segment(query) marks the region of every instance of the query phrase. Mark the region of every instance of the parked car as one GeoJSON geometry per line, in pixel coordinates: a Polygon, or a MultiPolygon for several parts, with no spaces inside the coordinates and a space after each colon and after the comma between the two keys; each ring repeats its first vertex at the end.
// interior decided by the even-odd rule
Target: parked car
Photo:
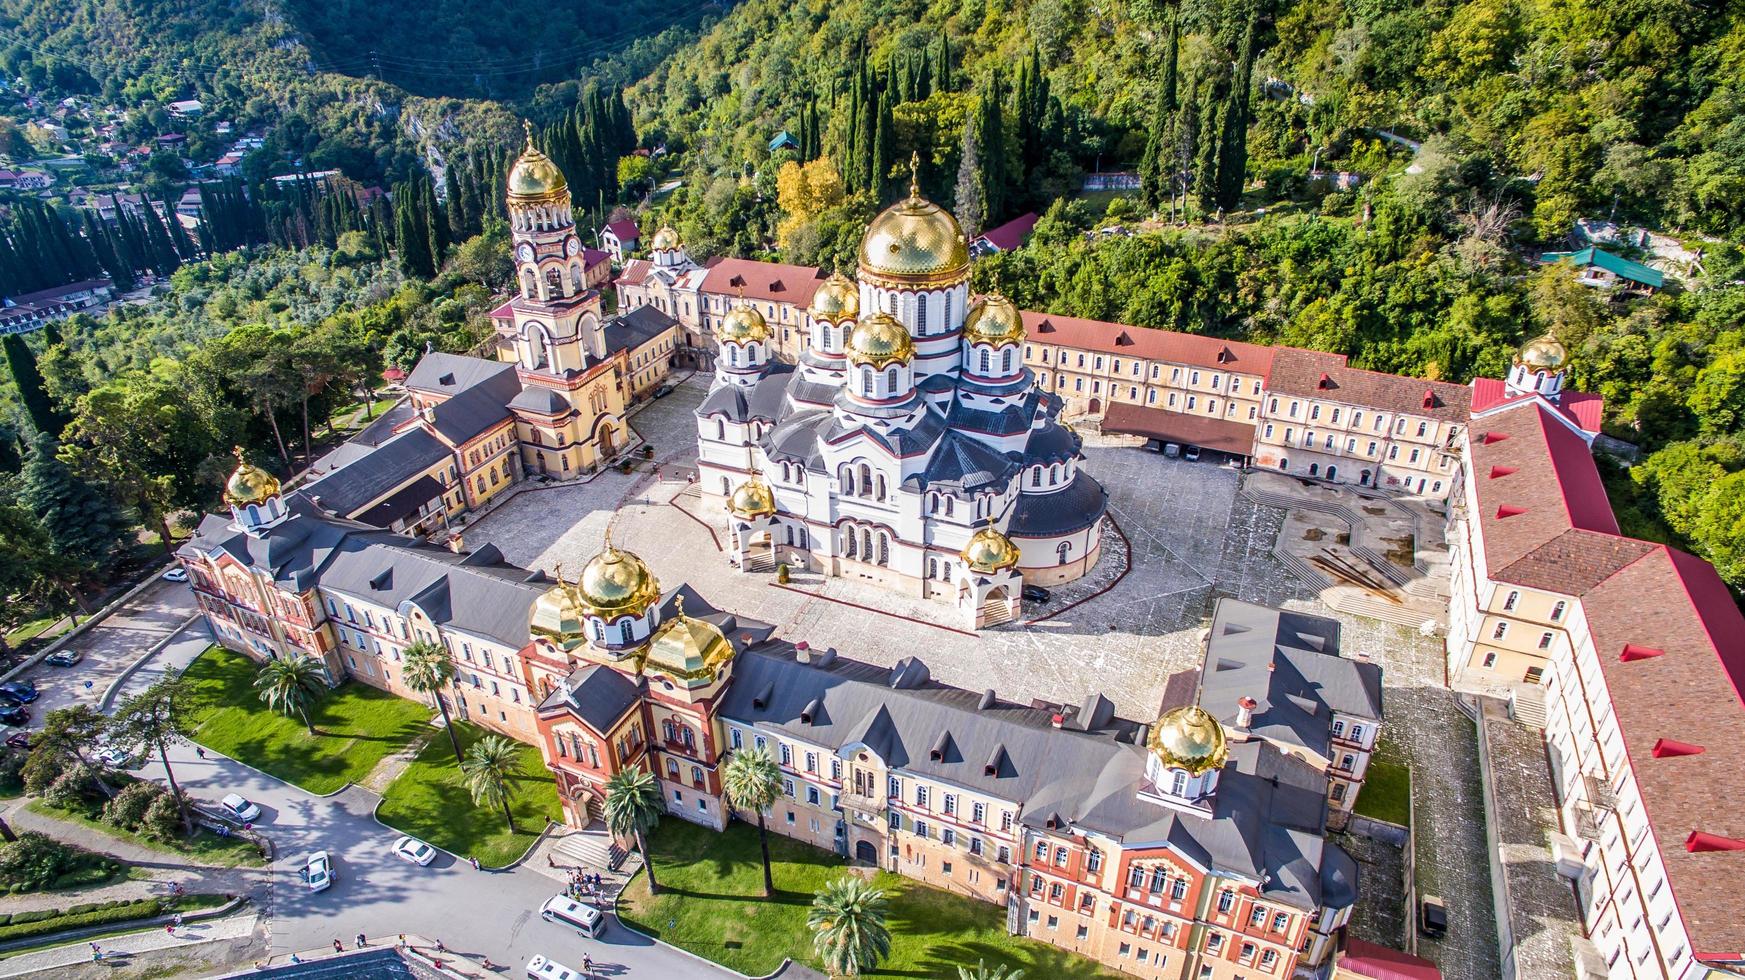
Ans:
{"type": "Polygon", "coordinates": [[[306,858],[305,865],[300,871],[300,877],[305,881],[312,892],[323,891],[330,887],[336,879],[328,853],[324,850],[313,853],[306,858]]]}
{"type": "Polygon", "coordinates": [[[397,857],[421,867],[426,866],[433,860],[438,852],[435,848],[428,844],[409,836],[403,836],[394,843],[392,851],[397,857]]]}
{"type": "Polygon", "coordinates": [[[1164,444],[1160,447],[1160,451],[1169,458],[1177,458],[1180,454],[1181,448],[1177,443],[1169,442],[1164,444]]]}
{"type": "Polygon", "coordinates": [[[657,399],[665,397],[673,391],[676,386],[669,384],[663,384],[654,390],[653,394],[653,398],[657,399]]]}
{"type": "Polygon", "coordinates": [[[597,907],[576,901],[567,896],[560,895],[547,900],[541,908],[540,915],[544,920],[568,926],[591,938],[597,938],[605,928],[605,917],[597,907]]]}
{"type": "Polygon", "coordinates": [[[22,727],[28,724],[31,719],[31,715],[29,711],[19,705],[9,704],[0,705],[0,723],[15,727],[22,727]]]}
{"type": "Polygon", "coordinates": [[[33,746],[30,732],[22,731],[7,736],[4,744],[10,748],[28,752],[33,746]]]}
{"type": "Polygon", "coordinates": [[[39,694],[33,682],[26,680],[14,680],[0,683],[0,693],[19,703],[31,703],[38,699],[39,694]]]}
{"type": "Polygon", "coordinates": [[[99,762],[108,767],[118,769],[125,769],[132,768],[136,763],[134,753],[118,747],[112,747],[102,750],[96,757],[99,762]]]}
{"type": "Polygon", "coordinates": [[[1421,934],[1430,938],[1441,938],[1446,934],[1448,923],[1446,906],[1442,898],[1432,895],[1426,895],[1421,898],[1419,906],[1419,920],[1418,927],[1421,934]]]}
{"type": "Polygon", "coordinates": [[[160,577],[162,580],[172,582],[186,582],[188,579],[188,574],[185,568],[177,567],[165,571],[160,577]]]}
{"type": "Polygon", "coordinates": [[[261,811],[257,805],[238,794],[233,793],[225,796],[220,802],[220,807],[230,816],[240,821],[249,822],[258,819],[261,811]]]}
{"type": "Polygon", "coordinates": [[[1021,589],[1021,597],[1023,601],[1035,603],[1045,603],[1051,598],[1051,592],[1043,587],[1032,585],[1024,585],[1021,589]]]}
{"type": "Polygon", "coordinates": [[[1201,452],[1199,447],[1190,445],[1185,450],[1182,457],[1187,461],[1193,462],[1200,459],[1201,452]]]}
{"type": "Polygon", "coordinates": [[[82,661],[82,652],[76,649],[64,649],[51,654],[45,658],[45,662],[53,666],[62,667],[71,667],[82,661]]]}

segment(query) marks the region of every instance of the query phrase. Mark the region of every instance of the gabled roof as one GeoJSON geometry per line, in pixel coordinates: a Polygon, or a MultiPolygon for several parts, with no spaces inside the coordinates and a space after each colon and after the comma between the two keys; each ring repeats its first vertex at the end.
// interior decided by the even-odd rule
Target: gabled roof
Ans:
{"type": "Polygon", "coordinates": [[[1166,361],[1222,371],[1237,372],[1265,377],[1270,373],[1277,348],[1194,334],[1022,310],[1021,314],[1028,338],[1036,342],[1129,357],[1166,361]]]}
{"type": "Polygon", "coordinates": [[[595,731],[604,735],[634,707],[640,703],[645,684],[641,679],[634,681],[614,669],[601,665],[587,665],[566,676],[564,684],[554,688],[537,707],[542,713],[555,708],[565,708],[595,731]]]}
{"type": "Polygon", "coordinates": [[[1207,414],[1186,413],[1112,400],[1105,411],[1102,427],[1103,432],[1127,434],[1212,449],[1238,456],[1248,456],[1253,450],[1254,424],[1207,414]]]}
{"type": "Polygon", "coordinates": [[[737,298],[742,290],[745,299],[782,303],[791,303],[801,308],[809,307],[817,288],[826,276],[816,267],[765,262],[735,258],[722,258],[710,266],[702,282],[701,292],[737,298]]]}
{"type": "Polygon", "coordinates": [[[1344,356],[1289,348],[1279,348],[1267,384],[1267,393],[1313,398],[1450,422],[1464,422],[1469,418],[1472,393],[1468,386],[1354,368],[1346,365],[1344,356]]]}
{"type": "Polygon", "coordinates": [[[1505,381],[1477,376],[1472,382],[1472,413],[1475,418],[1486,413],[1532,401],[1547,405],[1580,429],[1590,434],[1599,432],[1603,421],[1604,398],[1596,394],[1564,390],[1555,403],[1533,394],[1509,394],[1505,381]]]}
{"type": "Polygon", "coordinates": [[[446,440],[457,447],[514,417],[507,406],[522,391],[519,381],[512,369],[496,375],[434,406],[430,411],[430,425],[446,440]]]}
{"type": "Polygon", "coordinates": [[[451,451],[425,428],[414,428],[395,437],[377,447],[362,446],[360,455],[323,477],[301,488],[324,509],[341,517],[352,518],[385,496],[391,494],[451,456],[451,451]]]}
{"type": "Polygon", "coordinates": [[[700,418],[721,415],[732,421],[742,422],[754,419],[775,421],[781,414],[785,389],[795,375],[793,365],[782,362],[771,362],[758,382],[749,388],[738,385],[722,383],[714,385],[694,413],[700,418]]]}
{"type": "Polygon", "coordinates": [[[621,219],[607,223],[601,232],[609,232],[621,242],[636,241],[639,237],[639,230],[635,222],[629,219],[621,219]]]}
{"type": "Polygon", "coordinates": [[[604,337],[608,350],[614,352],[620,350],[633,351],[679,324],[675,318],[651,305],[644,305],[612,317],[604,326],[604,337]]]}
{"type": "Polygon", "coordinates": [[[1619,257],[1599,248],[1591,246],[1575,252],[1546,252],[1541,254],[1540,261],[1545,265],[1567,260],[1579,267],[1597,267],[1618,276],[1655,289],[1662,288],[1665,280],[1664,274],[1645,265],[1619,257]]]}
{"type": "Polygon", "coordinates": [[[625,262],[614,282],[617,286],[630,286],[639,285],[653,268],[653,263],[646,259],[632,259],[625,262]]]}
{"type": "Polygon", "coordinates": [[[490,379],[506,373],[513,375],[515,365],[504,362],[444,352],[429,352],[422,356],[404,384],[410,390],[451,397],[490,379]]]}
{"type": "Polygon", "coordinates": [[[1010,251],[1022,246],[1032,231],[1040,217],[1034,212],[1028,212],[982,234],[978,239],[1002,251],[1010,251]]]}

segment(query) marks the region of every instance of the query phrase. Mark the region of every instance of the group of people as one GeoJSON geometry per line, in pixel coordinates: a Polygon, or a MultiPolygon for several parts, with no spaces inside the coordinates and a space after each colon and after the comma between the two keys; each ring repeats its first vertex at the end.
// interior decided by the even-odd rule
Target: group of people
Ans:
{"type": "Polygon", "coordinates": [[[568,893],[571,898],[576,899],[603,895],[603,880],[600,874],[585,872],[579,869],[570,869],[568,893]]]}

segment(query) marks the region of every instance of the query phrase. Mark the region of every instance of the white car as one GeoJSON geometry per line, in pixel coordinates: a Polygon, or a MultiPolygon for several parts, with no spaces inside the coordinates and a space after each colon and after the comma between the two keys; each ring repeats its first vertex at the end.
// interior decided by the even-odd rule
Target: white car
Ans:
{"type": "Polygon", "coordinates": [[[229,816],[244,822],[251,822],[259,818],[261,811],[257,805],[238,794],[232,794],[225,796],[220,802],[220,806],[229,816]]]}
{"type": "Polygon", "coordinates": [[[313,893],[322,891],[330,887],[336,879],[328,853],[324,851],[318,851],[308,856],[300,875],[313,893]]]}
{"type": "Polygon", "coordinates": [[[160,576],[162,580],[170,582],[186,582],[188,579],[188,573],[184,568],[178,567],[167,570],[160,576]]]}
{"type": "Polygon", "coordinates": [[[397,857],[421,867],[426,866],[432,861],[438,852],[435,848],[428,844],[409,836],[403,836],[394,843],[392,851],[397,857]]]}
{"type": "Polygon", "coordinates": [[[104,750],[96,756],[97,760],[105,766],[116,769],[127,769],[132,767],[135,759],[135,753],[117,747],[112,747],[104,750]]]}

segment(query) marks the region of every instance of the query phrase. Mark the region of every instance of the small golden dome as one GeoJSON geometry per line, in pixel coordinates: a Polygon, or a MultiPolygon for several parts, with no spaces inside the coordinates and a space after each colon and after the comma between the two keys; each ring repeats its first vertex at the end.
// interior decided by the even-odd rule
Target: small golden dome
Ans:
{"type": "Polygon", "coordinates": [[[661,227],[654,236],[651,243],[651,250],[667,250],[680,248],[681,242],[678,232],[669,225],[661,227]]]}
{"type": "Polygon", "coordinates": [[[722,343],[731,342],[743,345],[758,341],[769,341],[773,335],[763,315],[753,305],[742,303],[731,308],[723,317],[716,331],[717,340],[722,343]]]}
{"type": "Polygon", "coordinates": [[[580,599],[590,607],[590,612],[603,618],[612,618],[623,615],[640,616],[658,599],[660,594],[658,581],[640,558],[633,554],[613,547],[608,539],[605,548],[590,560],[583,570],[578,587],[580,599]]]}
{"type": "Polygon", "coordinates": [[[259,504],[280,493],[281,487],[279,481],[266,471],[247,462],[240,446],[235,448],[238,465],[228,478],[224,492],[224,498],[230,504],[241,507],[251,504],[259,504]]]}
{"type": "Polygon", "coordinates": [[[892,363],[908,363],[915,353],[913,339],[902,325],[889,314],[881,312],[860,320],[851,333],[846,344],[846,355],[852,364],[868,364],[880,369],[892,363]]]}
{"type": "Polygon", "coordinates": [[[912,177],[910,196],[878,214],[869,225],[861,243],[859,265],[863,276],[899,285],[935,285],[960,281],[968,277],[969,252],[962,228],[948,211],[921,197],[913,174],[919,162],[911,160],[912,177]]]}
{"type": "Polygon", "coordinates": [[[1522,365],[1533,371],[1555,371],[1561,369],[1568,360],[1566,348],[1549,333],[1530,341],[1519,351],[1514,360],[1517,365],[1522,365]]]}
{"type": "Polygon", "coordinates": [[[1228,755],[1228,748],[1223,727],[1213,716],[1198,705],[1172,708],[1152,727],[1147,746],[1166,766],[1182,769],[1196,776],[1224,765],[1228,755]]]}
{"type": "Polygon", "coordinates": [[[1025,338],[1025,330],[1020,312],[1012,301],[997,293],[982,297],[972,305],[965,318],[963,337],[964,341],[971,344],[988,344],[996,347],[1006,344],[1021,343],[1025,338]]]}
{"type": "Polygon", "coordinates": [[[585,612],[575,586],[563,581],[561,566],[556,569],[556,583],[536,600],[531,617],[530,627],[533,634],[544,637],[566,648],[572,648],[584,638],[582,618],[585,612]]]}
{"type": "Polygon", "coordinates": [[[858,291],[854,284],[839,272],[832,274],[815,292],[809,312],[816,319],[836,322],[853,319],[858,316],[858,291]]]}
{"type": "Polygon", "coordinates": [[[754,473],[736,488],[726,501],[727,509],[736,516],[747,519],[770,516],[776,513],[776,506],[772,491],[762,478],[754,473]]]}
{"type": "Polygon", "coordinates": [[[526,141],[523,151],[513,165],[507,179],[508,196],[514,200],[533,202],[545,200],[567,193],[567,181],[559,167],[533,144],[531,124],[524,121],[526,141]]]}
{"type": "Polygon", "coordinates": [[[712,680],[718,668],[734,657],[733,647],[719,628],[708,622],[685,615],[683,608],[683,597],[681,593],[675,597],[676,614],[661,626],[651,641],[643,668],[666,674],[682,681],[705,682],[712,680]]]}
{"type": "Polygon", "coordinates": [[[1000,531],[991,523],[973,533],[959,555],[973,572],[981,574],[991,574],[1013,568],[1019,563],[1020,550],[1010,538],[1000,531]]]}

